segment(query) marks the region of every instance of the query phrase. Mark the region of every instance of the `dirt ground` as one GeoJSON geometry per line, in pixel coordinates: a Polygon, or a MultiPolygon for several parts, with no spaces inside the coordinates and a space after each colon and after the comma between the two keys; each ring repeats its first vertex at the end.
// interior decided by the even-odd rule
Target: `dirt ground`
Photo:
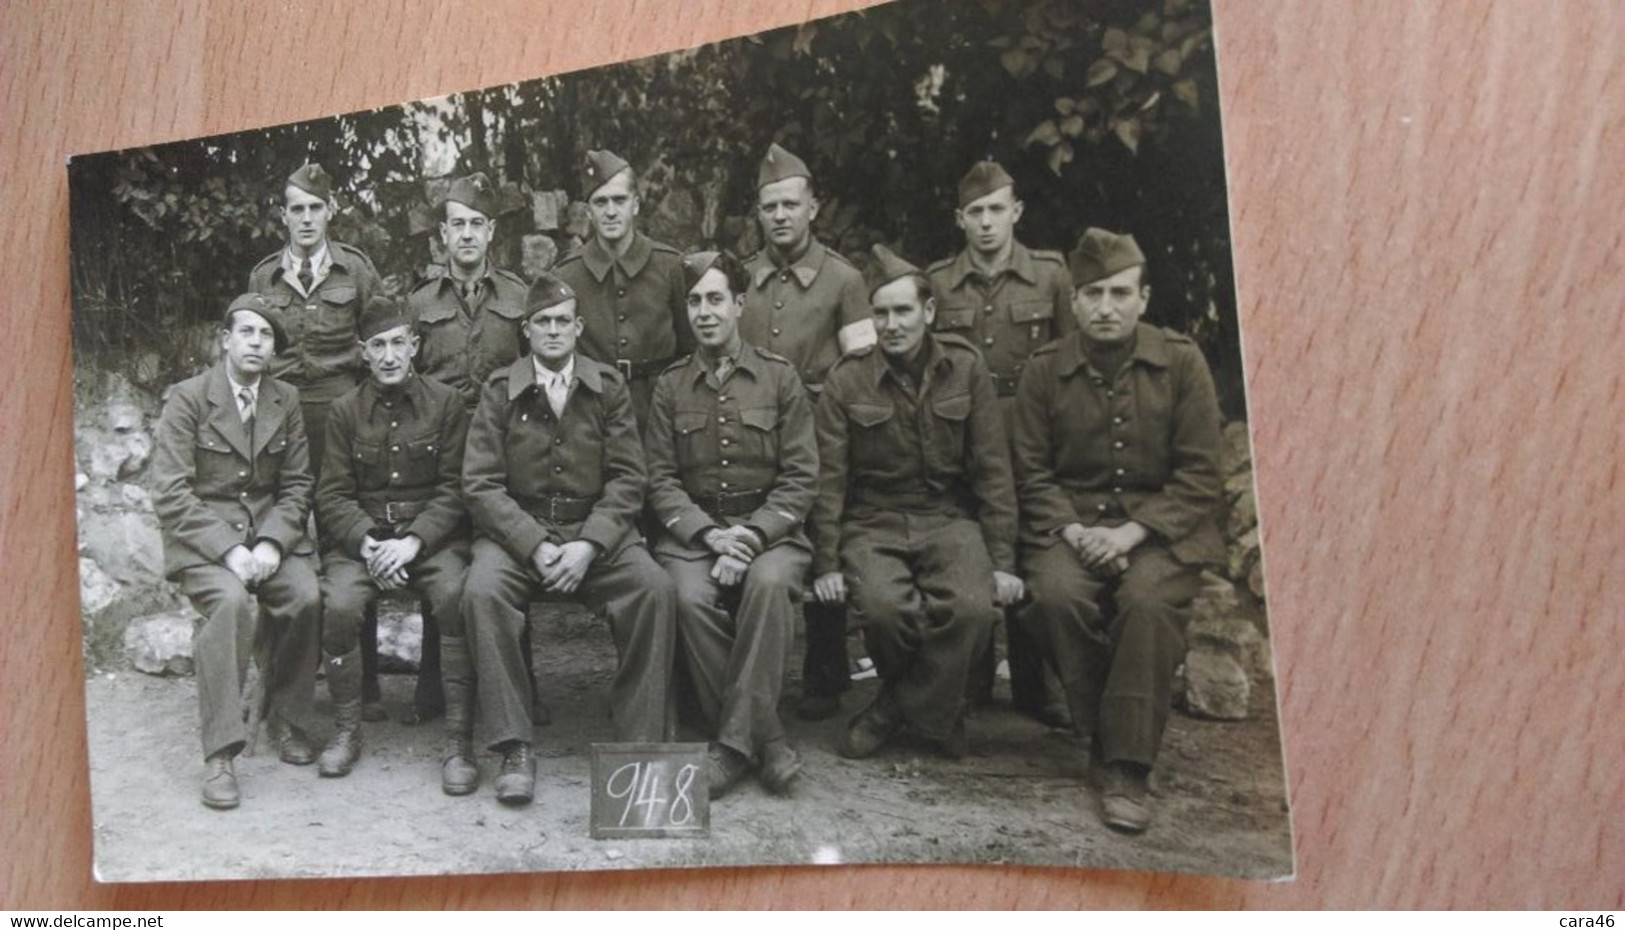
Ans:
{"type": "MultiPolygon", "coordinates": [[[[968,862],[1186,871],[1260,879],[1285,877],[1292,871],[1291,843],[1273,694],[1256,687],[1251,720],[1213,723],[1174,713],[1152,784],[1157,821],[1142,837],[1121,836],[1100,825],[1085,752],[1071,734],[1048,729],[1009,710],[1006,682],[970,719],[971,756],[952,762],[924,743],[898,742],[868,761],[845,761],[834,750],[845,716],[865,705],[877,686],[874,680],[855,682],[839,718],[806,724],[784,708],[784,720],[807,765],[791,799],[773,797],[752,781],[712,805],[710,839],[593,840],[588,836],[589,744],[607,736],[606,688],[614,666],[614,650],[602,625],[582,613],[553,607],[537,611],[538,674],[554,723],[537,731],[538,781],[535,804],[515,810],[496,803],[491,785],[499,760],[481,756],[482,786],[472,797],[450,798],[439,791],[440,721],[412,728],[395,721],[411,697],[412,676],[387,674],[382,681],[392,720],[365,726],[364,758],[347,779],[320,779],[313,768],[282,765],[261,737],[258,754],[237,760],[242,806],[220,813],[201,805],[195,686],[191,678],[156,678],[129,669],[94,675],[86,682],[97,875],[103,882],[695,867],[713,865],[905,862],[968,862]]],[[[318,712],[330,713],[324,687],[318,685],[318,712]]]]}

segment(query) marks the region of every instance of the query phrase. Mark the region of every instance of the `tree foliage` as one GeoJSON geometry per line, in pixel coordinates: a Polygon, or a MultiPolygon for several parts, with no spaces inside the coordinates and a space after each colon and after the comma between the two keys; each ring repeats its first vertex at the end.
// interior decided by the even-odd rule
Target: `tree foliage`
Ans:
{"type": "Polygon", "coordinates": [[[175,378],[201,363],[196,344],[175,334],[206,329],[260,258],[280,247],[281,179],[307,159],[322,162],[338,181],[341,210],[332,234],[369,252],[394,290],[403,290],[440,257],[434,231],[448,177],[484,170],[503,191],[495,256],[503,264],[535,275],[588,232],[575,170],[588,148],[610,147],[639,169],[645,230],[682,248],[726,247],[749,253],[759,242],[753,211],[755,165],[769,142],[777,141],[804,157],[818,178],[818,235],[856,260],[877,241],[923,265],[963,246],[952,213],[957,180],[978,158],[995,157],[1013,173],[1028,210],[1017,233],[1029,246],[1067,250],[1091,224],[1134,233],[1151,260],[1152,321],[1192,334],[1208,351],[1229,413],[1242,412],[1221,139],[1208,7],[1194,0],[908,0],[866,11],[620,65],[266,130],[73,159],[71,173],[76,339],[87,357],[151,357],[142,375],[156,382],[175,378]]]}

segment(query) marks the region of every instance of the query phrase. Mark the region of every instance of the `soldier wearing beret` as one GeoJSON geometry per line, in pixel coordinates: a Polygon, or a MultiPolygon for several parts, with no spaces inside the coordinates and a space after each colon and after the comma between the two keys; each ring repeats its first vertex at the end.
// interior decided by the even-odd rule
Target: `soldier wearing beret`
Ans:
{"type": "Polygon", "coordinates": [[[648,237],[636,228],[640,206],[635,173],[627,161],[606,150],[588,151],[578,184],[587,204],[593,231],[590,239],[559,262],[553,272],[576,293],[584,325],[580,348],[588,356],[617,368],[631,390],[636,418],[640,426],[646,422],[654,381],[663,369],[692,345],[685,314],[685,289],[677,249],[648,237]]]}
{"type": "Polygon", "coordinates": [[[392,299],[375,298],[363,314],[360,330],[362,359],[371,373],[365,382],[333,403],[327,422],[326,461],[315,499],[323,549],[324,646],[327,684],[335,707],[336,732],[318,760],[319,774],[333,778],[348,774],[360,757],[362,692],[359,627],[380,592],[410,587],[426,599],[424,638],[439,637],[442,662],[420,669],[420,676],[442,676],[448,740],[441,773],[446,794],[465,795],[475,790],[478,775],[471,748],[472,670],[459,607],[468,561],[468,526],[459,491],[468,420],[460,394],[452,388],[414,373],[412,360],[419,347],[404,308],[392,299]]]}
{"type": "Polygon", "coordinates": [[[514,272],[494,266],[487,256],[496,232],[498,208],[495,189],[482,172],[453,180],[446,195],[439,232],[448,259],[442,271],[417,284],[408,298],[421,346],[417,367],[420,374],[457,389],[469,411],[477,404],[481,385],[491,373],[525,354],[520,332],[527,290],[526,282],[514,272]]]}
{"type": "Polygon", "coordinates": [[[495,793],[504,804],[527,804],[534,795],[535,761],[532,752],[532,693],[518,652],[531,598],[539,596],[578,598],[609,620],[620,661],[609,695],[616,741],[660,741],[668,736],[667,694],[675,644],[674,595],[671,580],[651,558],[634,524],[644,500],[646,469],[626,382],[618,370],[575,351],[583,325],[572,289],[546,274],[530,289],[522,331],[531,351],[488,379],[470,428],[462,485],[476,531],[462,611],[472,640],[481,713],[503,762],[495,793]]]}
{"type": "Polygon", "coordinates": [[[1040,350],[1021,376],[1013,443],[1023,511],[1023,557],[1033,601],[1023,616],[1059,668],[1074,722],[1105,765],[1101,817],[1111,828],[1140,833],[1151,823],[1147,784],[1168,716],[1174,670],[1183,659],[1185,611],[1199,589],[1200,567],[1223,558],[1215,511],[1220,499],[1220,419],[1212,378],[1201,352],[1187,337],[1140,322],[1151,293],[1144,281],[1145,258],[1131,236],[1090,228],[1069,258],[1079,332],[1040,350]],[[1108,593],[1114,606],[1109,615],[1100,605],[1108,593]]]}
{"type": "Polygon", "coordinates": [[[880,348],[847,353],[832,371],[815,410],[821,470],[813,520],[815,593],[825,604],[851,600],[852,615],[863,630],[882,683],[876,701],[851,719],[838,750],[849,758],[868,757],[904,728],[939,743],[952,758],[967,752],[962,708],[971,659],[987,644],[999,607],[1020,600],[1024,587],[1014,572],[1017,509],[1007,443],[991,379],[978,351],[958,336],[928,332],[935,312],[926,278],[879,245],[869,284],[880,348]]]}
{"type": "MultiPolygon", "coordinates": [[[[750,281],[739,331],[745,341],[790,359],[805,385],[816,394],[821,390],[830,369],[842,353],[874,344],[876,336],[861,275],[846,259],[814,238],[811,226],[820,209],[809,168],[800,158],[774,142],[759,165],[757,182],[758,218],[766,246],[745,262],[750,281]]],[[[806,611],[807,648],[803,670],[803,694],[795,709],[808,720],[824,718],[839,712],[839,695],[849,687],[844,609],[834,604],[808,604],[806,611]]]]}
{"type": "Polygon", "coordinates": [[[683,258],[689,315],[699,350],[665,370],[656,386],[647,435],[650,476],[650,504],[662,528],[655,554],[676,585],[679,638],[700,709],[715,737],[710,756],[710,792],[718,798],[753,769],[767,789],[783,794],[802,768],[799,756],[787,742],[777,709],[811,552],[802,526],[811,508],[818,467],[810,401],[792,365],[783,357],[748,344],[737,333],[747,279],[741,262],[726,253],[704,252],[683,258]]]}
{"type": "MultiPolygon", "coordinates": [[[[1056,252],[1029,249],[1012,235],[1024,212],[1024,203],[1015,196],[1013,179],[998,162],[987,160],[976,163],[959,182],[955,222],[965,235],[966,247],[954,256],[937,261],[926,269],[938,304],[934,330],[962,336],[981,349],[998,391],[1005,423],[1011,422],[1018,377],[1037,348],[1076,329],[1071,310],[1071,280],[1063,257],[1056,252]]],[[[1067,724],[1067,710],[1046,686],[1044,664],[1036,649],[1016,625],[1007,625],[1013,706],[1053,727],[1067,724]]],[[[987,672],[978,675],[979,691],[991,686],[991,652],[987,672]]]]}
{"type": "Polygon", "coordinates": [[[251,736],[244,726],[242,692],[250,656],[256,660],[264,686],[268,726],[284,763],[309,765],[316,757],[304,732],[309,722],[320,646],[321,608],[313,548],[305,532],[313,485],[298,392],[266,372],[286,337],[278,311],[260,294],[244,294],[230,303],[220,329],[224,358],[205,372],[171,388],[157,427],[153,465],[153,503],[162,530],[166,575],[180,587],[204,619],[193,640],[205,769],[202,802],[215,809],[235,808],[241,802],[232,762],[251,736]]]}
{"type": "Polygon", "coordinates": [[[382,289],[373,261],[357,248],[329,239],[326,229],[336,210],[331,176],[318,164],[309,163],[288,177],[284,186],[281,217],[287,233],[287,245],[259,262],[249,274],[248,291],[264,294],[282,317],[289,338],[279,346],[269,374],[299,390],[313,464],[319,476],[327,410],[332,401],[355,386],[364,373],[357,348],[357,328],[361,311],[373,295],[382,289]]]}

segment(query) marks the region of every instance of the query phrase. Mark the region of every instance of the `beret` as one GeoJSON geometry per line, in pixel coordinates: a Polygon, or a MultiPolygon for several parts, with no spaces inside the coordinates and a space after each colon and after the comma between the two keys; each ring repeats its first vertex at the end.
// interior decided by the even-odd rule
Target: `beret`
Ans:
{"type": "Polygon", "coordinates": [[[232,327],[232,319],[235,313],[245,310],[255,313],[264,319],[272,328],[275,341],[273,351],[280,351],[289,344],[281,312],[264,295],[257,293],[245,293],[232,300],[222,318],[222,328],[228,330],[232,327]]]}

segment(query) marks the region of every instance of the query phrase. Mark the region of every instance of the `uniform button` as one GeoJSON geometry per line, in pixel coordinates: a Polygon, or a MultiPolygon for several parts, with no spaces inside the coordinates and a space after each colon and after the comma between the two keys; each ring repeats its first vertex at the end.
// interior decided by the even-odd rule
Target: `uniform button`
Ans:
{"type": "Polygon", "coordinates": [[[617,316],[618,321],[625,322],[627,318],[626,314],[622,313],[617,316]]]}
{"type": "Polygon", "coordinates": [[[1097,504],[1097,511],[1104,512],[1108,507],[1103,503],[1100,504],[1097,504]]]}
{"type": "Polygon", "coordinates": [[[1093,378],[1092,383],[1097,386],[1104,386],[1105,383],[1103,379],[1099,378],[1093,378]]]}
{"type": "Polygon", "coordinates": [[[390,424],[392,428],[398,426],[398,421],[391,421],[391,424],[390,424]]]}
{"type": "Polygon", "coordinates": [[[562,470],[562,466],[555,465],[553,469],[554,473],[561,473],[563,469],[562,470]]]}
{"type": "Polygon", "coordinates": [[[1115,474],[1120,476],[1126,473],[1123,468],[1119,468],[1115,470],[1115,474]]]}
{"type": "Polygon", "coordinates": [[[400,476],[398,471],[396,471],[391,473],[391,479],[398,479],[400,476]]]}
{"type": "Polygon", "coordinates": [[[626,293],[626,289],[623,287],[617,290],[617,296],[625,297],[626,293]]]}
{"type": "Polygon", "coordinates": [[[989,336],[984,339],[984,344],[991,347],[994,343],[994,337],[989,336]]]}
{"type": "Polygon", "coordinates": [[[522,414],[521,419],[523,421],[528,421],[528,414],[522,414]]]}
{"type": "Polygon", "coordinates": [[[1114,442],[1114,448],[1118,449],[1122,449],[1125,445],[1123,441],[1119,440],[1114,442]]]}
{"type": "Polygon", "coordinates": [[[719,416],[716,421],[720,424],[724,424],[727,422],[727,418],[724,416],[719,416]]]}
{"type": "Polygon", "coordinates": [[[1116,425],[1121,425],[1123,422],[1123,418],[1119,416],[1113,418],[1113,423],[1116,425]]]}
{"type": "Polygon", "coordinates": [[[397,452],[399,451],[399,447],[400,446],[396,445],[391,447],[391,451],[397,452]]]}
{"type": "Polygon", "coordinates": [[[240,522],[233,524],[234,528],[238,530],[244,530],[244,524],[240,522]]]}
{"type": "Polygon", "coordinates": [[[628,341],[627,337],[622,337],[618,340],[620,345],[627,345],[628,341]]]}
{"type": "Polygon", "coordinates": [[[554,439],[554,445],[558,446],[563,445],[564,441],[562,437],[554,439]]]}
{"type": "Polygon", "coordinates": [[[1112,494],[1121,494],[1122,492],[1121,487],[1112,487],[1112,494]]]}
{"type": "Polygon", "coordinates": [[[720,395],[717,402],[725,404],[729,402],[729,397],[725,395],[720,395]]]}
{"type": "Polygon", "coordinates": [[[730,444],[730,440],[728,438],[724,438],[719,441],[722,446],[727,446],[730,444]]]}
{"type": "Polygon", "coordinates": [[[775,309],[781,309],[784,307],[784,303],[781,301],[775,301],[775,309]]]}
{"type": "Polygon", "coordinates": [[[720,482],[719,487],[724,490],[728,489],[729,485],[728,482],[720,482]]]}
{"type": "Polygon", "coordinates": [[[1115,391],[1110,389],[1106,391],[1106,396],[1109,398],[1115,397],[1115,391]]]}
{"type": "Polygon", "coordinates": [[[984,307],[984,312],[988,312],[988,313],[992,312],[994,308],[990,303],[984,307]]]}
{"type": "Polygon", "coordinates": [[[246,470],[239,470],[239,477],[247,477],[248,473],[246,470]]]}
{"type": "Polygon", "coordinates": [[[726,459],[723,459],[719,462],[721,467],[728,467],[730,462],[726,459]]]}
{"type": "Polygon", "coordinates": [[[782,272],[780,276],[781,282],[787,282],[789,278],[788,272],[782,272]]]}

